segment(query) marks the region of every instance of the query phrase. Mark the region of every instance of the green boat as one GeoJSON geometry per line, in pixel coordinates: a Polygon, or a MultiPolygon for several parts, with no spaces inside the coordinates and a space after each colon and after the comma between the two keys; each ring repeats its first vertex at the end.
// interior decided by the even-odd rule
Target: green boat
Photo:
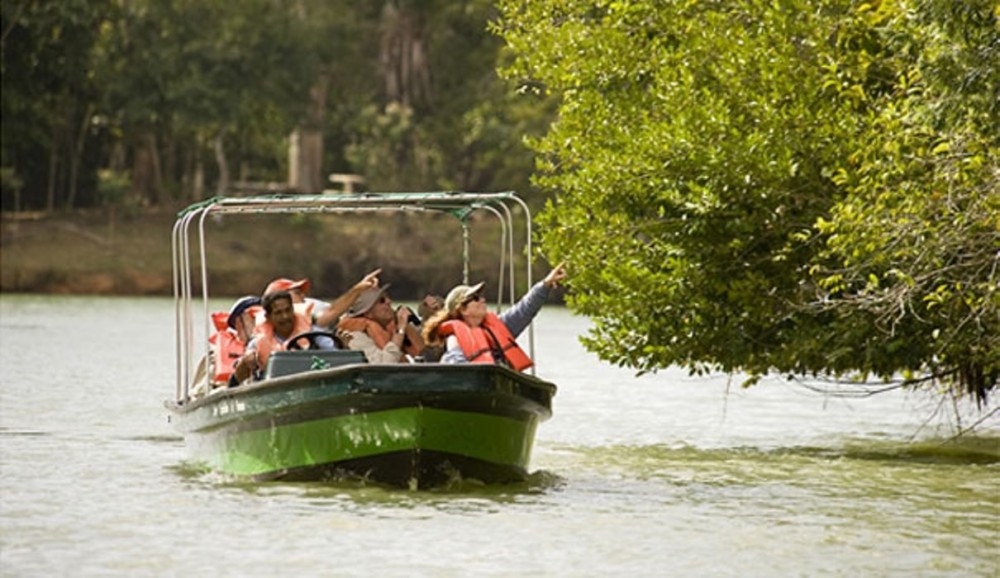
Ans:
{"type": "Polygon", "coordinates": [[[182,211],[174,228],[174,280],[176,311],[177,378],[175,398],[166,402],[171,422],[183,436],[194,460],[224,474],[247,479],[310,481],[338,479],[356,479],[420,490],[467,480],[493,484],[526,479],[537,425],[550,417],[555,385],[529,374],[494,365],[421,363],[369,364],[360,351],[337,350],[280,351],[271,355],[263,379],[240,387],[210,389],[204,382],[203,364],[208,354],[209,307],[205,225],[210,215],[367,212],[372,211],[429,211],[453,214],[464,231],[464,281],[468,282],[469,215],[481,209],[498,218],[502,226],[499,303],[514,301],[514,214],[524,215],[522,250],[528,255],[526,281],[531,286],[530,211],[514,193],[366,193],[358,195],[289,195],[215,198],[182,211]]]}

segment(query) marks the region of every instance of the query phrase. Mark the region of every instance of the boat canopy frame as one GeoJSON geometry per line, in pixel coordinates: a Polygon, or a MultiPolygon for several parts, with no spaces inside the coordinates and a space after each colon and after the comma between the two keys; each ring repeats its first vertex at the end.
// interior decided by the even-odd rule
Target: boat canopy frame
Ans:
{"type": "MultiPolygon", "coordinates": [[[[394,212],[448,214],[456,218],[462,228],[462,282],[469,285],[470,215],[482,211],[496,217],[501,225],[497,309],[516,302],[515,249],[521,249],[526,256],[525,275],[527,288],[533,285],[532,217],[528,205],[512,191],[484,193],[441,191],[437,192],[392,193],[284,194],[249,196],[219,196],[191,205],[180,212],[174,224],[172,238],[173,268],[173,286],[175,303],[176,397],[178,403],[183,404],[189,399],[198,373],[197,360],[207,360],[210,346],[207,339],[211,331],[205,221],[211,216],[228,215],[293,214],[328,214],[394,212]],[[204,340],[196,344],[195,301],[199,296],[203,307],[204,340]],[[524,212],[522,241],[516,241],[515,218],[518,209],[524,212]],[[195,279],[200,280],[200,296],[196,294],[195,279]]],[[[534,359],[534,334],[532,323],[527,330],[530,354],[534,359]]]]}

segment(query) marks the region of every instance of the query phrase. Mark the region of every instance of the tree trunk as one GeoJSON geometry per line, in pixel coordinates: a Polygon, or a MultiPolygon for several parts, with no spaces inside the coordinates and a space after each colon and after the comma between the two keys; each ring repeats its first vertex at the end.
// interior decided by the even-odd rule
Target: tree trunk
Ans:
{"type": "Polygon", "coordinates": [[[380,62],[382,70],[384,86],[387,99],[415,108],[430,104],[432,99],[430,67],[424,44],[424,26],[419,10],[408,4],[401,6],[395,1],[390,1],[384,4],[381,16],[380,62]]]}
{"type": "Polygon", "coordinates": [[[54,128],[52,141],[49,151],[49,164],[46,203],[46,212],[53,212],[55,207],[55,199],[56,183],[58,171],[58,144],[59,140],[58,135],[58,130],[54,128]]]}
{"type": "Polygon", "coordinates": [[[322,162],[323,156],[323,142],[321,128],[323,121],[330,82],[329,76],[324,72],[310,90],[310,104],[308,110],[308,120],[305,126],[298,126],[290,136],[289,161],[289,187],[302,192],[313,193],[322,192],[324,186],[322,162]]]}
{"type": "Polygon", "coordinates": [[[126,164],[126,157],[125,148],[120,140],[116,139],[112,146],[108,166],[109,170],[116,173],[119,173],[125,170],[126,164]]]}
{"type": "Polygon", "coordinates": [[[132,191],[140,195],[154,205],[161,203],[162,189],[162,181],[155,135],[152,131],[144,131],[139,137],[135,149],[133,162],[132,191]]]}
{"type": "Polygon", "coordinates": [[[151,131],[147,134],[148,145],[151,153],[151,158],[153,174],[153,192],[154,196],[152,202],[156,205],[162,204],[164,192],[163,181],[163,175],[161,167],[159,151],[156,134],[151,131]]]}
{"type": "Polygon", "coordinates": [[[311,193],[321,192],[323,188],[321,163],[323,150],[322,143],[322,135],[319,130],[299,127],[290,136],[290,165],[289,186],[297,191],[311,193]]]}
{"type": "Polygon", "coordinates": [[[204,164],[202,160],[201,155],[197,155],[195,159],[195,165],[192,189],[192,196],[193,200],[197,201],[204,198],[205,184],[205,175],[204,164]]]}
{"type": "MultiPolygon", "coordinates": [[[[178,184],[178,143],[178,137],[171,132],[166,132],[163,137],[163,143],[161,147],[161,175],[164,181],[164,193],[176,189],[175,185],[178,184]]],[[[183,199],[183,193],[181,193],[181,199],[183,199]]]]}
{"type": "Polygon", "coordinates": [[[74,209],[78,187],[79,169],[81,161],[88,128],[90,123],[90,117],[93,112],[93,105],[88,102],[79,126],[79,130],[76,136],[76,140],[73,144],[73,153],[70,159],[70,165],[69,186],[66,204],[66,210],[74,209]]]}
{"type": "Polygon", "coordinates": [[[133,165],[131,179],[131,192],[144,198],[150,198],[153,185],[151,154],[146,145],[146,139],[140,137],[135,144],[133,156],[133,165]]]}
{"type": "Polygon", "coordinates": [[[216,194],[221,195],[225,195],[229,189],[230,183],[230,176],[227,158],[225,152],[223,135],[220,131],[213,139],[213,148],[219,172],[217,185],[216,194]]]}

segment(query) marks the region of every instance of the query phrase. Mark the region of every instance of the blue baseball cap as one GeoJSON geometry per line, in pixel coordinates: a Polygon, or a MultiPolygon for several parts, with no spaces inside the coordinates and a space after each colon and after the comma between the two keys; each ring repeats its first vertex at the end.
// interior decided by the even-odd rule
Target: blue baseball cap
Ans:
{"type": "Polygon", "coordinates": [[[256,296],[252,296],[248,295],[241,298],[234,303],[230,310],[227,321],[227,325],[232,328],[235,328],[236,319],[250,307],[261,304],[261,299],[256,296]]]}

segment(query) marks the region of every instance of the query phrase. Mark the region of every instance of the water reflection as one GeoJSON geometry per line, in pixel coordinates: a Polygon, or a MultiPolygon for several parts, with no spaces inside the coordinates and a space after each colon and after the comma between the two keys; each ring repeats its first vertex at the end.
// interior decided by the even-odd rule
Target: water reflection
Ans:
{"type": "Polygon", "coordinates": [[[300,498],[307,509],[332,507],[346,511],[377,511],[381,515],[392,516],[395,509],[409,510],[407,517],[416,509],[427,508],[454,514],[484,514],[504,505],[533,503],[538,497],[559,489],[567,482],[564,478],[551,472],[543,471],[532,472],[524,482],[486,485],[476,480],[458,480],[443,486],[417,491],[385,485],[357,478],[332,479],[319,482],[292,482],[272,481],[258,482],[226,476],[210,470],[196,463],[185,462],[170,469],[194,489],[240,495],[273,498],[300,498]]]}

